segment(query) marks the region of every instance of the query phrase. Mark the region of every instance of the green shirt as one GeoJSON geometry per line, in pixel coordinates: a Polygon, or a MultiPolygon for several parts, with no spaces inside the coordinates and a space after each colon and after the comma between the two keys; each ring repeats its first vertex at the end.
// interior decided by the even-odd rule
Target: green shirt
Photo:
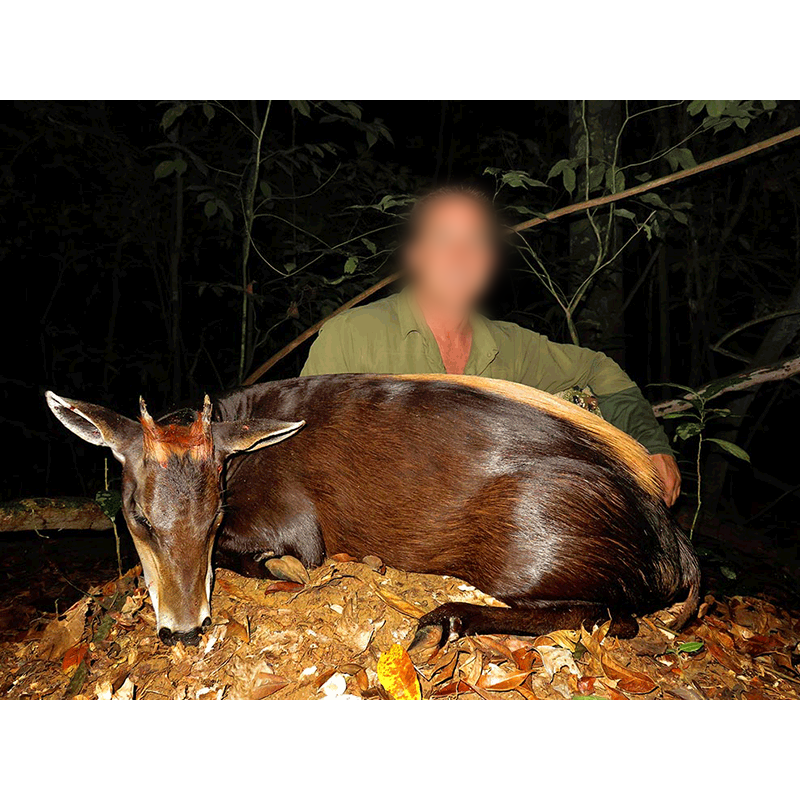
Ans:
{"type": "MultiPolygon", "coordinates": [[[[588,387],[597,398],[604,418],[636,439],[651,453],[673,454],[668,439],[638,387],[612,359],[601,353],[577,346],[552,342],[548,338],[510,322],[492,321],[476,314],[472,320],[472,346],[464,373],[517,382],[555,394],[573,387],[588,387]]],[[[310,350],[302,375],[350,373],[399,374],[444,373],[445,369],[437,343],[407,289],[387,298],[343,313],[326,323],[310,350]]]]}

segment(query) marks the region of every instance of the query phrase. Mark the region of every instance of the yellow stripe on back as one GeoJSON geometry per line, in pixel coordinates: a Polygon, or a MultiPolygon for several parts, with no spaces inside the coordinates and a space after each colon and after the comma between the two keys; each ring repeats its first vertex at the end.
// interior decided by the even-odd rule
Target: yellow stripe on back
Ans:
{"type": "Polygon", "coordinates": [[[535,407],[574,424],[608,445],[614,455],[628,467],[645,490],[658,497],[662,494],[661,482],[646,449],[630,436],[594,414],[574,404],[535,388],[508,381],[477,376],[450,374],[402,374],[388,377],[412,381],[442,381],[476,389],[535,407]]]}

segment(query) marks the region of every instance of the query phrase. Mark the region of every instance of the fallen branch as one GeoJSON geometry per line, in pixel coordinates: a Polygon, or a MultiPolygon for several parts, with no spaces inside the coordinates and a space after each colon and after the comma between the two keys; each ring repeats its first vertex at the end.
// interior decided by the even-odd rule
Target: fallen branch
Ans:
{"type": "MultiPolygon", "coordinates": [[[[694,167],[665,176],[614,194],[595,198],[557,209],[512,227],[510,232],[520,232],[567,215],[614,203],[735,161],[800,136],[800,126],[729,154],[702,163],[694,167]]],[[[325,323],[339,314],[357,305],[375,293],[399,279],[403,272],[399,271],[391,274],[343,305],[331,314],[309,328],[266,361],[245,379],[242,385],[251,385],[276,364],[309,338],[319,331],[325,323]]]]}
{"type": "MultiPolygon", "coordinates": [[[[741,391],[765,383],[786,379],[800,372],[800,356],[796,356],[788,360],[743,372],[726,379],[714,381],[698,390],[707,400],[732,391],[741,391]]],[[[662,417],[667,414],[683,411],[692,407],[687,395],[682,398],[661,402],[652,406],[656,417],[662,417]]]]}
{"type": "Polygon", "coordinates": [[[0,504],[0,532],[8,532],[38,530],[111,530],[112,522],[95,502],[87,498],[64,498],[31,498],[0,504]]]}

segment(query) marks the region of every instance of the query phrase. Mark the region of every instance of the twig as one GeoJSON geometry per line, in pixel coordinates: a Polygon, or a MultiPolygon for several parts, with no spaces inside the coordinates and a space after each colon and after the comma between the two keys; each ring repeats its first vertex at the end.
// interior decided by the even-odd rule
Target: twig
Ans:
{"type": "Polygon", "coordinates": [[[728,351],[721,348],[723,343],[736,334],[752,326],[768,321],[792,315],[800,314],[800,308],[786,310],[765,315],[754,319],[740,325],[730,331],[718,340],[715,344],[711,345],[711,349],[722,354],[728,354],[728,351]]]}

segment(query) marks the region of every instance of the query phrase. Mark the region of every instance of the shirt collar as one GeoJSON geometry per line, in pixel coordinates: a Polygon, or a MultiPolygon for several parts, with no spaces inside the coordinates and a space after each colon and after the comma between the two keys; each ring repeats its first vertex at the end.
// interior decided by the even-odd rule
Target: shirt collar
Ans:
{"type": "MultiPolygon", "coordinates": [[[[471,350],[467,365],[470,374],[480,375],[483,371],[494,359],[500,350],[492,333],[488,320],[480,314],[474,313],[471,318],[471,322],[473,338],[471,350]]],[[[412,332],[419,332],[426,340],[434,338],[413,297],[410,287],[406,287],[397,295],[398,301],[397,308],[398,320],[403,338],[407,337],[412,332]]]]}

